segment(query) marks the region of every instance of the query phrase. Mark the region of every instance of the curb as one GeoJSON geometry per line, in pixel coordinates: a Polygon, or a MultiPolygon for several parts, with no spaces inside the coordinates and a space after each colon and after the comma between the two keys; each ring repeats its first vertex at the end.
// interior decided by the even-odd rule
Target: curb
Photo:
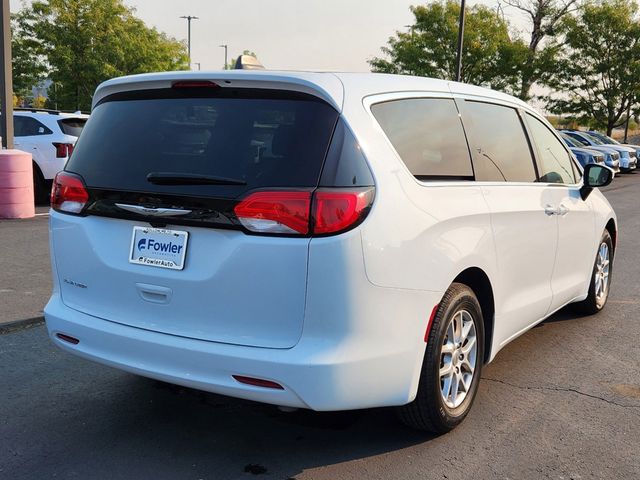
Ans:
{"type": "Polygon", "coordinates": [[[43,324],[45,320],[43,316],[13,321],[8,322],[4,323],[0,323],[0,335],[6,334],[21,330],[26,329],[37,326],[43,324]]]}

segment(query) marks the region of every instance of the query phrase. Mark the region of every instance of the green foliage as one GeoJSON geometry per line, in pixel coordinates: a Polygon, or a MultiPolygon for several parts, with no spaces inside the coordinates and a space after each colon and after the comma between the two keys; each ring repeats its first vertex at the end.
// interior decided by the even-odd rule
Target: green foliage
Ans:
{"type": "Polygon", "coordinates": [[[115,76],[148,72],[187,69],[188,65],[185,45],[146,25],[134,15],[133,10],[126,7],[121,0],[34,0],[30,6],[25,5],[20,13],[21,23],[16,32],[18,37],[27,36],[32,40],[31,49],[24,54],[24,59],[45,58],[49,77],[57,87],[49,91],[51,104],[56,103],[59,108],[89,110],[92,94],[99,83],[115,76]]]}
{"type": "Polygon", "coordinates": [[[559,51],[555,68],[549,70],[544,79],[546,84],[561,94],[552,94],[547,99],[548,106],[552,111],[573,114],[582,122],[598,127],[605,127],[608,134],[623,122],[628,107],[640,100],[640,25],[638,21],[638,7],[634,2],[627,0],[606,0],[601,2],[586,4],[573,16],[567,16],[559,25],[564,47],[559,51]]]}
{"type": "Polygon", "coordinates": [[[39,50],[39,42],[34,38],[28,21],[29,17],[24,10],[16,14],[12,14],[11,18],[12,38],[12,50],[13,88],[14,94],[22,100],[29,99],[32,95],[32,88],[41,82],[46,76],[47,69],[46,60],[39,50]]]}
{"type": "MultiPolygon", "coordinates": [[[[415,6],[410,8],[415,17],[415,24],[411,26],[409,32],[397,31],[395,36],[389,38],[388,45],[382,48],[385,58],[373,58],[369,62],[373,71],[379,72],[407,74],[446,79],[455,78],[458,23],[460,10],[459,1],[441,0],[424,6],[415,6]]],[[[467,8],[465,28],[461,78],[463,82],[491,87],[500,90],[513,91],[517,83],[522,64],[526,56],[527,47],[522,41],[511,39],[508,23],[493,10],[483,5],[476,5],[467,8]]]]}

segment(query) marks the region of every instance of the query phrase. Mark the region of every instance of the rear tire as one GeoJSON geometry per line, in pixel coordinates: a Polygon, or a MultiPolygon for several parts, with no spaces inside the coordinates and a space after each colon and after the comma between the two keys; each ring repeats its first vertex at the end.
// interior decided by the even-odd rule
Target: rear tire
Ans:
{"type": "Polygon", "coordinates": [[[47,188],[48,184],[44,178],[39,168],[34,161],[33,168],[34,199],[36,205],[43,204],[47,203],[50,192],[50,189],[47,188]]]}
{"type": "Polygon", "coordinates": [[[604,230],[596,253],[596,257],[592,271],[588,294],[587,298],[583,301],[576,303],[575,308],[582,313],[589,315],[596,314],[604,308],[608,299],[612,274],[612,263],[614,255],[613,243],[610,235],[608,231],[604,230]]]}
{"type": "Polygon", "coordinates": [[[484,327],[482,313],[478,300],[473,291],[464,284],[455,283],[445,292],[432,325],[429,335],[416,397],[411,403],[398,408],[398,415],[401,421],[412,428],[439,433],[444,433],[450,431],[463,421],[472,406],[478,388],[484,357],[484,327]]]}

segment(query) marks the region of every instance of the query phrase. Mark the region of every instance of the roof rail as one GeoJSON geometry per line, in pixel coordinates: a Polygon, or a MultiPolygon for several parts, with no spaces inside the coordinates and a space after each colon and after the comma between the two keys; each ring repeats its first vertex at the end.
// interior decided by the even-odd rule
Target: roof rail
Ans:
{"type": "Polygon", "coordinates": [[[74,111],[68,110],[59,110],[40,108],[20,107],[16,107],[12,110],[17,111],[26,111],[36,113],[60,114],[62,113],[79,114],[90,114],[87,112],[83,112],[79,110],[74,111]]]}
{"type": "Polygon", "coordinates": [[[38,112],[54,114],[58,114],[61,113],[60,111],[51,109],[40,108],[18,107],[14,107],[14,111],[27,111],[36,113],[38,112]]]}

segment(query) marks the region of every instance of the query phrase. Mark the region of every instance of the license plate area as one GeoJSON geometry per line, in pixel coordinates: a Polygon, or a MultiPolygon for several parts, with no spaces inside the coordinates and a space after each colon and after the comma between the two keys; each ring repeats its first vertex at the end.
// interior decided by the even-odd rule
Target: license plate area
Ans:
{"type": "Polygon", "coordinates": [[[133,231],[129,259],[130,263],[177,270],[183,270],[188,240],[188,232],[150,227],[133,226],[133,231]]]}

